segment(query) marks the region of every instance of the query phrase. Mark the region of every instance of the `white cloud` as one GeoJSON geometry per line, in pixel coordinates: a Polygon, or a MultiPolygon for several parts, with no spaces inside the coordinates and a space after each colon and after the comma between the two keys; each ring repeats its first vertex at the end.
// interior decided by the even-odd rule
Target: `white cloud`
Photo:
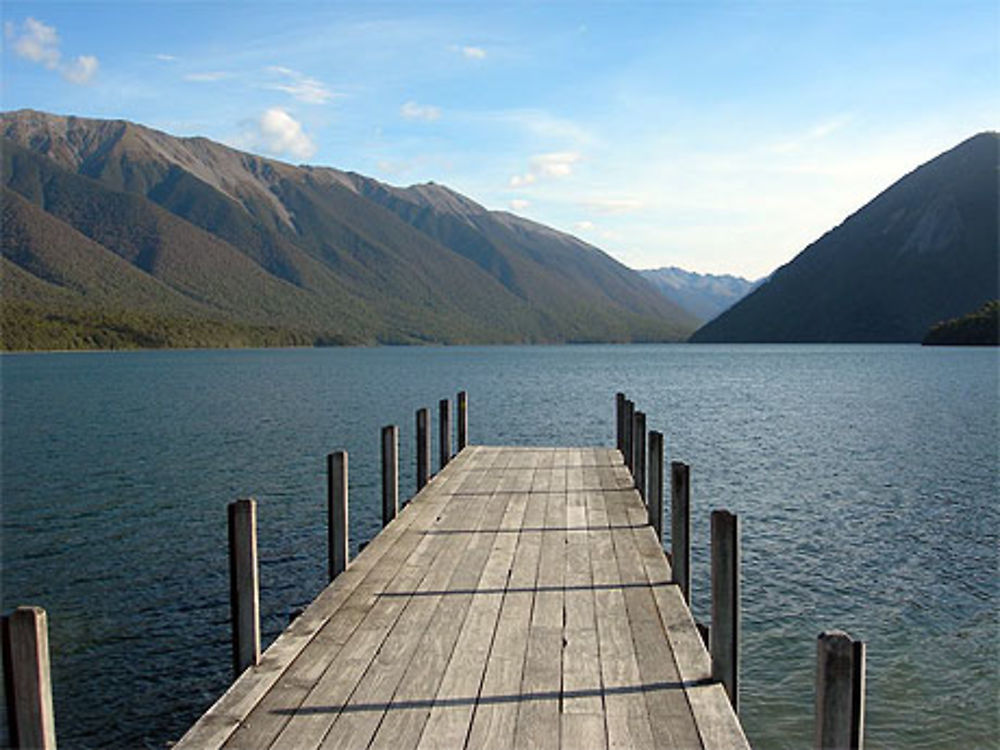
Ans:
{"type": "Polygon", "coordinates": [[[582,201],[581,205],[591,211],[606,214],[618,214],[634,212],[643,208],[646,204],[641,199],[635,198],[593,198],[582,201]]]}
{"type": "Polygon", "coordinates": [[[596,225],[592,222],[588,220],[575,222],[574,227],[578,231],[591,231],[595,229],[596,225]]]}
{"type": "Polygon", "coordinates": [[[281,66],[269,66],[266,71],[282,80],[264,83],[264,88],[286,92],[297,100],[305,103],[316,104],[323,104],[329,102],[337,96],[328,86],[319,80],[292,69],[281,66]]]}
{"type": "Polygon", "coordinates": [[[242,147],[261,149],[268,153],[278,156],[289,156],[300,159],[308,159],[316,153],[316,145],[303,129],[301,123],[296,120],[283,109],[275,107],[264,112],[259,119],[253,122],[251,130],[238,140],[242,147]]]}
{"type": "Polygon", "coordinates": [[[4,24],[5,37],[18,56],[60,73],[65,80],[77,84],[86,84],[94,77],[99,66],[97,57],[89,55],[80,56],[68,63],[63,62],[60,47],[60,40],[56,28],[29,16],[18,28],[17,24],[9,21],[4,24]]]}
{"type": "Polygon", "coordinates": [[[474,46],[463,46],[461,49],[461,54],[468,59],[481,60],[486,58],[487,54],[483,48],[474,46]]]}
{"type": "Polygon", "coordinates": [[[94,56],[79,56],[71,63],[63,65],[60,72],[65,79],[76,84],[86,84],[95,76],[99,66],[98,59],[94,56]]]}
{"type": "Polygon", "coordinates": [[[520,212],[525,210],[531,205],[530,201],[522,199],[512,199],[509,203],[509,207],[514,211],[520,212]]]}
{"type": "Polygon", "coordinates": [[[202,83],[207,82],[216,82],[231,77],[231,73],[223,71],[209,71],[207,72],[200,72],[185,74],[182,79],[186,81],[202,83]]]}
{"type": "Polygon", "coordinates": [[[404,118],[412,120],[420,120],[428,122],[434,121],[440,118],[441,114],[441,110],[437,107],[429,105],[421,105],[416,102],[411,100],[402,105],[400,112],[404,118]]]}
{"type": "Polygon", "coordinates": [[[509,181],[509,187],[522,187],[534,184],[541,178],[553,178],[558,179],[567,177],[571,175],[575,164],[581,159],[581,155],[574,151],[564,151],[562,152],[552,152],[536,155],[530,158],[528,171],[522,174],[512,176],[509,181]]]}
{"type": "Polygon", "coordinates": [[[176,56],[168,54],[162,53],[158,53],[153,56],[158,60],[166,62],[174,62],[178,60],[176,56]]]}

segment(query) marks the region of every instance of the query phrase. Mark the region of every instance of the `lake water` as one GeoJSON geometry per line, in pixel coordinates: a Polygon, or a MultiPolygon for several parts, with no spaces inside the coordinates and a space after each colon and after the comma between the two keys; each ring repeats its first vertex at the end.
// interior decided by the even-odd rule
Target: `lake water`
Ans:
{"type": "Polygon", "coordinates": [[[222,692],[230,680],[226,503],[248,494],[258,498],[262,615],[266,643],[282,629],[291,610],[310,601],[325,583],[325,454],[341,447],[351,452],[351,539],[367,539],[379,530],[379,427],[400,424],[402,494],[413,492],[414,410],[465,389],[470,393],[470,441],[489,444],[614,444],[614,392],[624,390],[646,411],[648,428],[665,432],[668,458],[692,464],[694,610],[708,620],[708,531],[710,510],[725,506],[741,516],[743,564],[742,719],[756,748],[803,748],[812,744],[815,637],[821,630],[842,627],[868,643],[868,748],[994,747],[1000,734],[998,404],[998,351],[897,346],[672,346],[416,348],[48,354],[2,356],[2,604],[5,612],[22,603],[44,606],[49,615],[57,730],[61,748],[163,746],[180,735],[222,692]]]}

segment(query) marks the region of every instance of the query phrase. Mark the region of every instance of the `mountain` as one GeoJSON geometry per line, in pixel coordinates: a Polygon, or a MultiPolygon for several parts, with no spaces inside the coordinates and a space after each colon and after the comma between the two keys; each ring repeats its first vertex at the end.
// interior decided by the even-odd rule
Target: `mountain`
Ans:
{"type": "Polygon", "coordinates": [[[711,320],[730,307],[763,282],[764,279],[753,281],[730,275],[699,274],[674,267],[638,271],[669,299],[703,322],[711,320]]]}
{"type": "Polygon", "coordinates": [[[3,334],[6,348],[414,343],[482,343],[681,340],[697,327],[697,320],[664,298],[637,273],[576,238],[502,212],[494,212],[445,187],[432,183],[402,188],[336,169],[293,165],[242,152],[203,138],[179,138],[134,123],[60,116],[32,111],[0,113],[3,165],[3,334]]]}
{"type": "Polygon", "coordinates": [[[926,345],[985,345],[996,346],[1000,345],[1000,301],[992,300],[977,310],[961,317],[936,324],[925,336],[922,343],[926,345]]]}
{"type": "Polygon", "coordinates": [[[963,314],[998,296],[998,151],[999,133],[991,132],[976,135],[906,175],[774,273],[769,281],[692,335],[693,342],[920,342],[931,325],[963,314]]]}

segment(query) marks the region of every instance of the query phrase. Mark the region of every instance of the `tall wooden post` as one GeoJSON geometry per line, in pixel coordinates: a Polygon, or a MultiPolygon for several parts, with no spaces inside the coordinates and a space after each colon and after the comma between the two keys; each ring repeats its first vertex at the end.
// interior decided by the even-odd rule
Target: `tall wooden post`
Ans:
{"type": "Polygon", "coordinates": [[[348,547],[349,543],[348,474],[348,455],[346,451],[337,451],[327,455],[327,473],[328,477],[327,498],[328,520],[328,571],[330,581],[346,569],[349,559],[348,547]]]}
{"type": "Polygon", "coordinates": [[[439,469],[444,469],[450,460],[451,456],[451,405],[449,399],[441,399],[439,403],[439,469]]]}
{"type": "Polygon", "coordinates": [[[625,464],[631,474],[634,472],[634,467],[633,436],[634,408],[634,402],[626,398],[623,426],[624,434],[624,454],[625,464]]]}
{"type": "Polygon", "coordinates": [[[672,581],[679,585],[685,601],[690,605],[691,580],[690,507],[690,481],[688,465],[675,460],[671,465],[671,553],[672,581]]]}
{"type": "Polygon", "coordinates": [[[398,495],[398,428],[395,424],[382,427],[381,439],[382,473],[382,507],[383,527],[388,525],[396,516],[399,508],[398,495]]]}
{"type": "Polygon", "coordinates": [[[866,651],[864,642],[853,640],[845,631],[833,630],[819,634],[817,645],[816,710],[815,745],[818,750],[859,750],[863,749],[865,702],[865,671],[866,651]]]}
{"type": "Polygon", "coordinates": [[[428,408],[421,408],[416,413],[416,488],[418,493],[428,482],[430,474],[431,435],[430,430],[430,414],[428,408]]]}
{"type": "Polygon", "coordinates": [[[633,442],[634,454],[634,469],[633,473],[636,487],[641,497],[646,500],[645,471],[646,458],[645,451],[646,436],[645,413],[636,411],[634,415],[633,442]]]}
{"type": "Polygon", "coordinates": [[[233,628],[232,638],[234,675],[238,677],[245,669],[258,663],[260,658],[259,589],[257,543],[256,501],[252,499],[240,499],[228,505],[231,616],[233,628]]]}
{"type": "Polygon", "coordinates": [[[659,544],[662,546],[663,536],[663,466],[664,458],[663,435],[657,431],[649,431],[648,489],[647,505],[649,521],[656,533],[659,544]]]}
{"type": "Polygon", "coordinates": [[[56,749],[56,738],[50,672],[47,618],[45,610],[39,607],[23,606],[2,619],[2,633],[5,687],[10,746],[14,748],[41,748],[51,750],[56,749]]]}
{"type": "Polygon", "coordinates": [[[468,443],[468,399],[466,391],[460,391],[457,395],[456,403],[457,413],[456,417],[457,421],[457,451],[460,452],[465,448],[468,443]]]}
{"type": "Polygon", "coordinates": [[[624,415],[626,398],[624,392],[617,392],[615,399],[616,433],[616,449],[621,453],[624,459],[624,415]]]}
{"type": "Polygon", "coordinates": [[[737,516],[725,510],[714,510],[711,515],[711,565],[712,619],[710,631],[710,647],[713,679],[723,684],[735,712],[739,710],[738,676],[739,672],[740,586],[739,525],[737,516]]]}

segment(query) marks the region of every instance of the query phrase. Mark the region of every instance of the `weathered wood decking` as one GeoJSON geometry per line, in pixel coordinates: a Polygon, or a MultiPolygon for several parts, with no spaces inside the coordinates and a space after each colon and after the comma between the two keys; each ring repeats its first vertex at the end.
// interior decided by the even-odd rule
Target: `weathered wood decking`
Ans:
{"type": "Polygon", "coordinates": [[[518,748],[740,748],[748,745],[721,685],[710,681],[710,660],[647,518],[647,513],[617,450],[583,448],[501,448],[467,447],[341,573],[265,652],[259,665],[246,671],[181,740],[177,748],[518,748]]]}

